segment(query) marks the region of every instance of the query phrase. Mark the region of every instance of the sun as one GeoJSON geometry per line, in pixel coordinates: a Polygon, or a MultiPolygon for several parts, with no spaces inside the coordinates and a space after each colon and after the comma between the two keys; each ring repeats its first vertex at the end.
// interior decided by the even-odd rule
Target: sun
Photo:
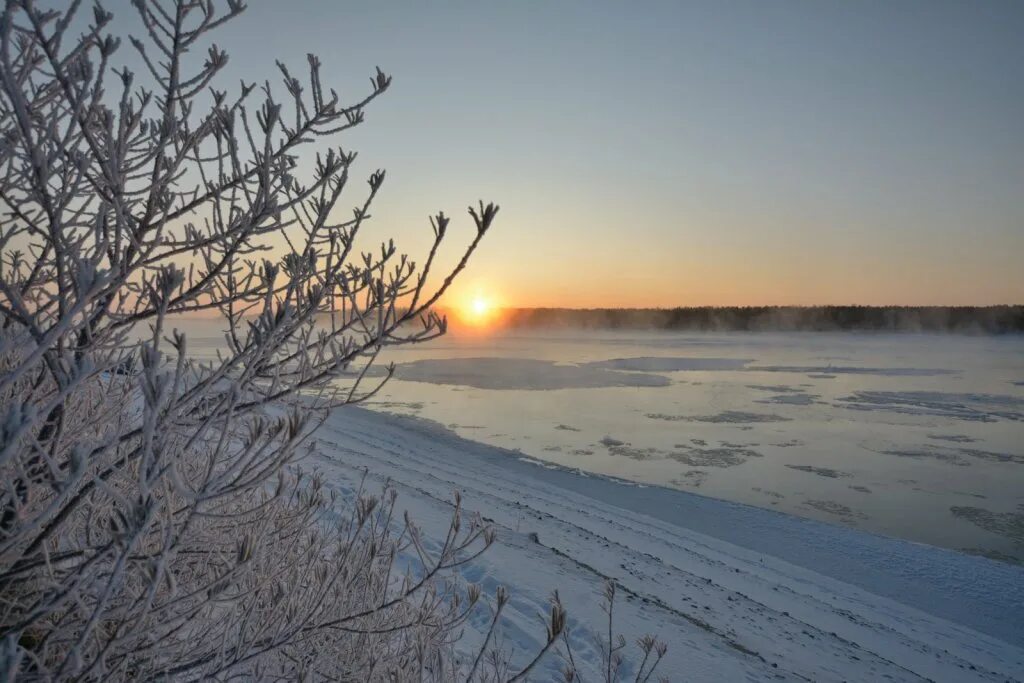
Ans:
{"type": "Polygon", "coordinates": [[[480,328],[490,327],[497,312],[497,305],[492,296],[478,292],[466,298],[459,307],[460,313],[459,317],[463,323],[471,327],[480,328]]]}
{"type": "Polygon", "coordinates": [[[458,330],[474,333],[487,333],[501,326],[504,318],[504,300],[501,290],[492,283],[478,282],[462,287],[452,293],[445,308],[452,316],[458,330]]]}
{"type": "Polygon", "coordinates": [[[471,302],[471,311],[474,317],[483,318],[487,316],[491,309],[491,303],[485,298],[478,295],[473,298],[471,302]]]}

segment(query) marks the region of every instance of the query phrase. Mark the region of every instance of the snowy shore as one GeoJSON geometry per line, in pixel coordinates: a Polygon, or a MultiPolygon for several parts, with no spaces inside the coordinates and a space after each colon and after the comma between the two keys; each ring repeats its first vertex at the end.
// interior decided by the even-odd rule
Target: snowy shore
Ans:
{"type": "MultiPolygon", "coordinates": [[[[1024,568],[678,491],[579,473],[523,458],[520,454],[469,441],[432,422],[350,407],[334,412],[317,434],[318,453],[312,463],[334,488],[345,493],[357,485],[365,470],[371,486],[390,480],[400,493],[399,508],[408,509],[428,533],[447,523],[453,491],[461,491],[465,508],[482,513],[498,530],[498,543],[464,572],[466,579],[480,583],[488,595],[501,583],[513,592],[502,634],[504,644],[525,656],[543,639],[540,614],[551,591],[557,589],[569,611],[576,662],[598,660],[590,628],[604,624],[598,598],[603,578],[612,577],[621,588],[616,608],[616,628],[630,640],[649,632],[670,645],[659,673],[673,681],[860,680],[1024,681],[1024,568]]],[[[481,612],[474,626],[481,626],[487,615],[481,612]]]]}

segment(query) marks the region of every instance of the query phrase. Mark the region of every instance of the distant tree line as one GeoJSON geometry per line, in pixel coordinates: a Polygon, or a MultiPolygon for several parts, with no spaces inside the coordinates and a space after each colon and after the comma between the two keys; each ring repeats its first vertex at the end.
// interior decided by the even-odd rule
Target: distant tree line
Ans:
{"type": "Polygon", "coordinates": [[[521,308],[506,310],[504,317],[505,325],[512,328],[543,328],[562,327],[616,329],[651,329],[705,331],[832,331],[849,330],[891,332],[943,332],[1000,334],[1024,332],[1024,305],[1001,305],[997,306],[816,306],[682,307],[667,309],[610,309],[521,308]]]}

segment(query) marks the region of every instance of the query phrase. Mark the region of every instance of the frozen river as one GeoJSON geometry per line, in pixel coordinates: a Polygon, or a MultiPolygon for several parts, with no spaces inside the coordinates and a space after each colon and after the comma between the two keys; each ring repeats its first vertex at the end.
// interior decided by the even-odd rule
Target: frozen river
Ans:
{"type": "MultiPolygon", "coordinates": [[[[334,410],[315,436],[318,447],[304,464],[321,472],[328,491],[350,502],[359,487],[392,487],[433,548],[449,527],[453,492],[494,527],[500,541],[459,572],[490,595],[499,584],[513,588],[500,636],[520,654],[544,646],[537,618],[555,588],[569,606],[574,647],[591,653],[583,662],[600,661],[591,649],[606,620],[596,599],[603,578],[615,581],[624,597],[616,607],[616,623],[629,640],[653,632],[670,644],[661,672],[673,680],[1018,680],[1024,665],[1020,643],[1023,568],[862,532],[875,532],[1020,562],[1024,548],[1024,338],[845,334],[676,334],[591,332],[510,336],[450,336],[431,344],[389,351],[398,373],[368,407],[334,410]]],[[[213,325],[189,324],[190,348],[200,357],[214,358],[220,337],[213,325]]],[[[486,633],[490,617],[485,609],[467,622],[466,651],[486,633]]],[[[540,675],[555,678],[559,661],[551,657],[540,675]]]]}
{"type": "Polygon", "coordinates": [[[1024,561],[1024,338],[830,333],[777,334],[759,333],[686,334],[596,331],[483,336],[450,336],[428,345],[392,351],[386,359],[397,364],[396,376],[368,407],[437,421],[466,438],[516,451],[526,458],[768,508],[875,532],[1005,559],[1024,561]]]}

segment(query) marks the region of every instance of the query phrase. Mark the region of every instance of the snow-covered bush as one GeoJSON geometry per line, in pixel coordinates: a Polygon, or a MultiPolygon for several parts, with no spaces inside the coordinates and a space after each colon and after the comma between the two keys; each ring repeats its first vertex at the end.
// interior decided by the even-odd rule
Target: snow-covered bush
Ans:
{"type": "Polygon", "coordinates": [[[355,210],[343,217],[339,206],[356,155],[330,144],[333,137],[363,122],[365,108],[392,83],[379,69],[365,98],[347,106],[321,84],[319,61],[311,55],[304,83],[281,65],[283,100],[268,86],[243,85],[235,96],[213,89],[227,54],[203,43],[208,33],[243,10],[241,2],[135,2],[143,39],[130,39],[148,74],[113,68],[121,40],[106,33],[112,16],[97,6],[91,15],[43,10],[30,2],[7,2],[0,27],[0,199],[2,203],[0,294],[0,613],[2,677],[142,679],[166,675],[183,679],[242,675],[447,679],[452,660],[450,639],[480,592],[446,583],[445,571],[481,551],[494,537],[480,522],[456,510],[449,536],[438,550],[424,550],[411,520],[392,520],[393,491],[336,506],[319,481],[293,466],[326,409],[367,397],[366,369],[383,347],[428,339],[444,332],[444,321],[429,311],[492,225],[497,206],[470,209],[477,230],[460,261],[431,287],[427,277],[450,222],[442,213],[433,218],[434,244],[420,269],[387,242],[377,252],[359,253],[356,241],[385,176],[374,172],[355,210]],[[217,362],[195,363],[174,321],[182,314],[220,316],[228,332],[217,362]],[[396,558],[405,553],[421,561],[395,570],[396,558]]]}
{"type": "MultiPolygon", "coordinates": [[[[459,273],[495,219],[496,205],[469,208],[476,232],[451,269],[432,273],[450,221],[442,212],[431,219],[434,241],[420,266],[387,243],[366,253],[358,240],[385,175],[375,171],[353,211],[341,213],[355,154],[333,144],[338,135],[363,122],[365,108],[392,83],[378,68],[366,97],[347,105],[321,83],[320,62],[311,54],[303,81],[281,64],[282,87],[244,83],[235,95],[215,89],[227,53],[206,42],[207,34],[245,9],[240,0],[134,0],[141,37],[130,39],[143,73],[115,68],[122,40],[109,34],[111,15],[98,5],[89,13],[75,0],[66,11],[45,10],[30,0],[9,0],[0,19],[0,499],[0,677],[49,680],[245,678],[426,681],[521,679],[533,664],[516,669],[485,639],[478,657],[459,657],[452,644],[481,591],[453,580],[451,570],[482,552],[495,538],[479,518],[456,506],[446,538],[424,544],[412,520],[395,518],[395,492],[360,492],[342,502],[298,462],[312,447],[309,437],[331,408],[366,399],[387,379],[366,371],[385,347],[427,340],[444,333],[446,323],[430,309],[459,273]],[[174,324],[182,315],[216,317],[227,332],[216,361],[197,362],[174,324]]],[[[565,612],[555,599],[538,657],[554,648],[565,627],[565,612]]],[[[499,615],[508,593],[498,591],[493,612],[499,615]]]]}
{"type": "MultiPolygon", "coordinates": [[[[614,581],[608,580],[604,583],[602,609],[607,614],[606,632],[594,638],[601,656],[599,671],[600,679],[603,683],[613,683],[624,680],[631,680],[635,683],[649,683],[654,675],[667,650],[666,644],[650,634],[640,637],[635,643],[641,654],[640,662],[635,663],[636,669],[627,676],[625,651],[627,642],[624,636],[615,633],[614,622],[614,610],[617,587],[614,581]]],[[[571,634],[568,628],[562,630],[562,644],[560,653],[565,664],[562,670],[565,683],[586,683],[585,677],[581,675],[577,661],[573,651],[571,634]]],[[[662,683],[667,682],[668,678],[658,678],[662,683]]]]}

